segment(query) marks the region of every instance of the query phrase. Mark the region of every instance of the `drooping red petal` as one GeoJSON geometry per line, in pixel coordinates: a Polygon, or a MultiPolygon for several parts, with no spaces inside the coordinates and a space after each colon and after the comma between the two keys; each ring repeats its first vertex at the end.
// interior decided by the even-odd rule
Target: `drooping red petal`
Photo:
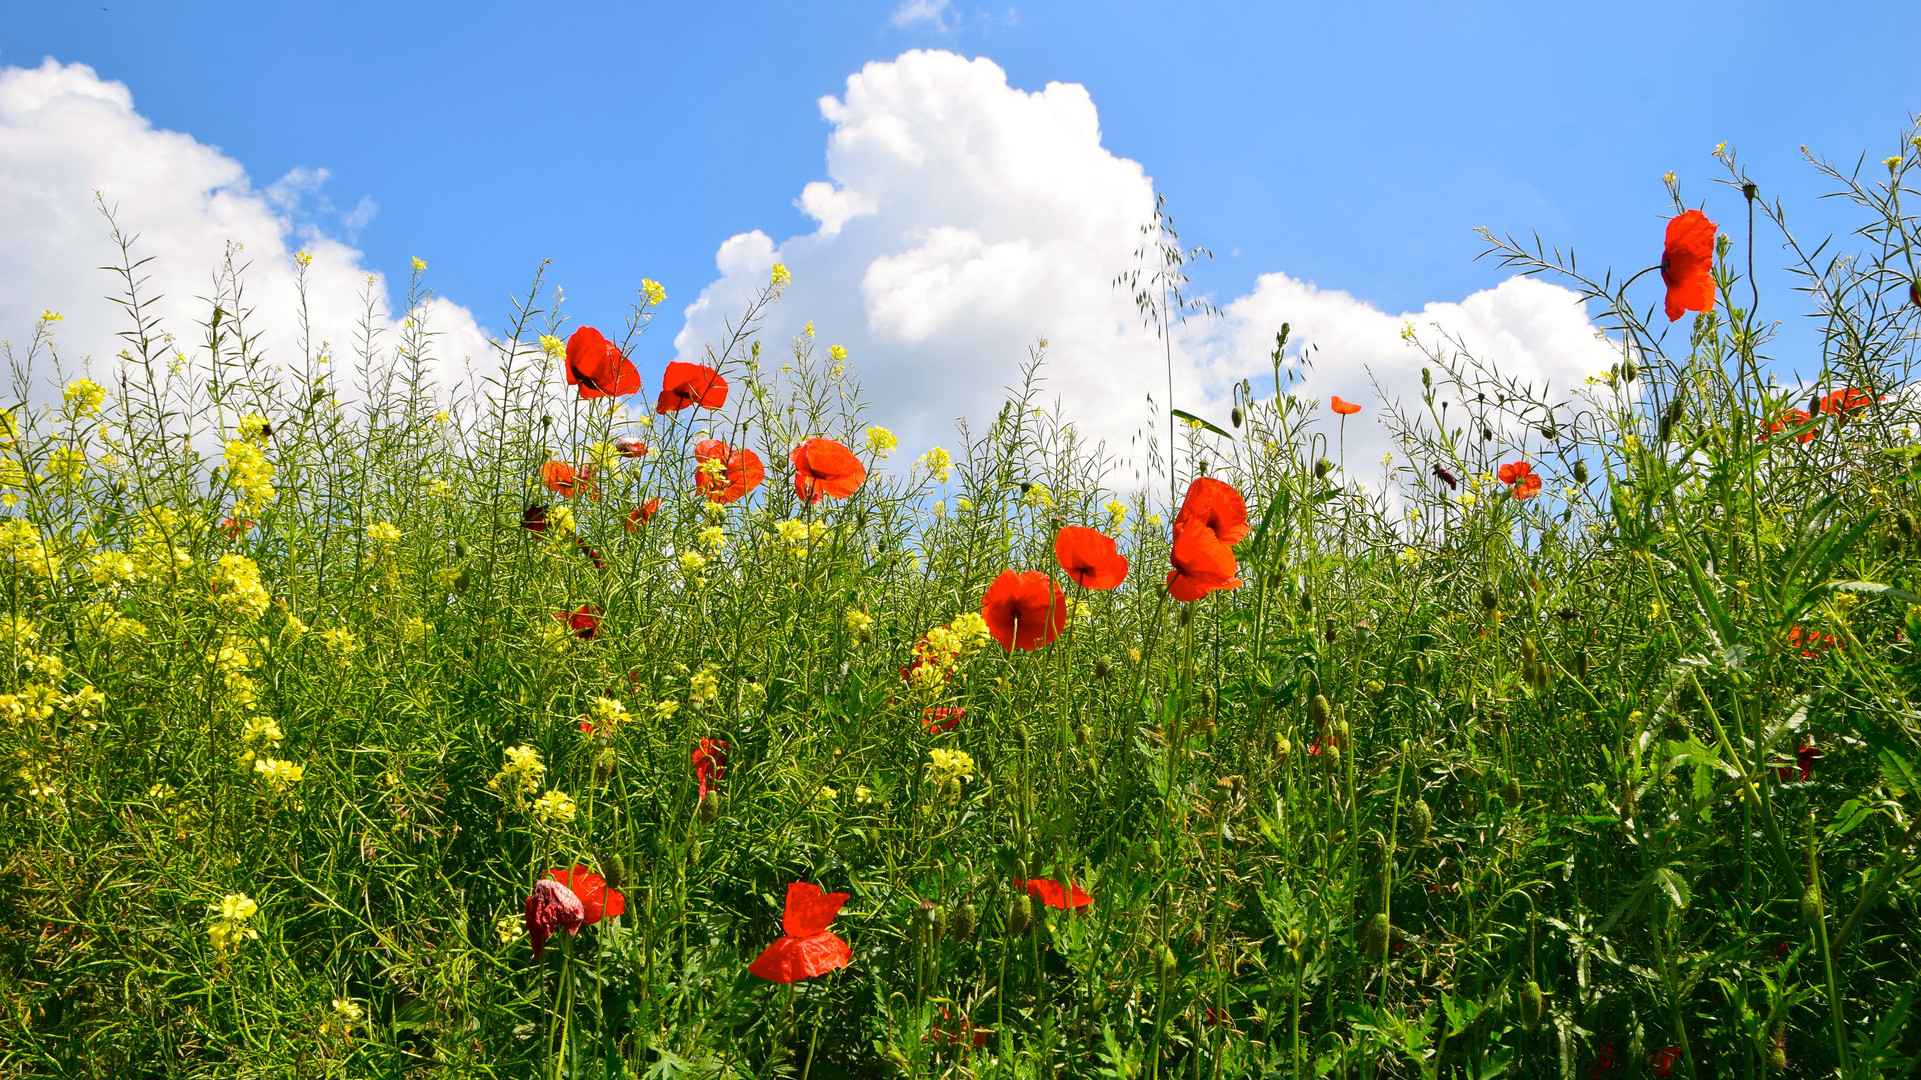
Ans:
{"type": "Polygon", "coordinates": [[[803,938],[825,932],[849,897],[848,893],[825,893],[816,885],[805,882],[793,882],[788,889],[783,917],[783,931],[790,937],[803,938]]]}
{"type": "Polygon", "coordinates": [[[1118,553],[1115,541],[1094,529],[1080,526],[1066,526],[1059,531],[1056,543],[1057,561],[1069,577],[1084,588],[1092,590],[1112,589],[1122,583],[1128,570],[1128,561],[1118,553]]]}
{"type": "Polygon", "coordinates": [[[1689,210],[1668,221],[1661,272],[1666,287],[1665,312],[1670,321],[1678,320],[1686,311],[1706,312],[1713,309],[1715,301],[1715,286],[1712,273],[1717,226],[1698,210],[1689,210]]]}
{"type": "Polygon", "coordinates": [[[543,879],[537,882],[523,906],[523,922],[532,944],[535,959],[539,959],[542,954],[545,942],[555,929],[564,929],[570,934],[576,934],[583,923],[585,913],[583,903],[577,895],[558,881],[543,879]]]}
{"type": "MultiPolygon", "coordinates": [[[[598,923],[606,912],[606,900],[609,894],[603,877],[582,864],[566,869],[550,869],[549,876],[564,885],[578,897],[583,909],[582,925],[593,925],[598,923]]],[[[610,895],[618,896],[617,892],[610,895]]]]}
{"type": "Polygon", "coordinates": [[[824,932],[806,937],[783,936],[761,953],[750,965],[749,972],[771,982],[786,984],[813,977],[844,967],[851,961],[851,948],[844,940],[830,932],[824,932]]]}
{"type": "Polygon", "coordinates": [[[1060,882],[1053,879],[1038,878],[1028,880],[1025,884],[1026,891],[1036,899],[1050,907],[1058,909],[1079,908],[1092,903],[1092,897],[1081,889],[1078,884],[1070,883],[1071,892],[1064,890],[1060,882]]]}
{"type": "Polygon", "coordinates": [[[675,361],[669,363],[663,377],[662,389],[657,401],[656,413],[663,414],[696,405],[711,408],[720,408],[725,404],[728,388],[726,380],[714,369],[703,365],[675,361]]]}

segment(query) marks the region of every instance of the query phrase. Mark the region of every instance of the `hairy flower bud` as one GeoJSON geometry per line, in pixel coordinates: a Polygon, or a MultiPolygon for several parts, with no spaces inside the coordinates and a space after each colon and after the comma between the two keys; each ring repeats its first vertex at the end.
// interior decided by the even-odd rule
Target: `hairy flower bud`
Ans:
{"type": "Polygon", "coordinates": [[[1434,815],[1431,806],[1423,799],[1417,799],[1410,809],[1408,819],[1408,839],[1411,844],[1419,844],[1425,841],[1433,825],[1434,815]]]}
{"type": "Polygon", "coordinates": [[[1033,912],[1031,898],[1024,892],[1013,897],[1008,909],[1006,920],[1006,926],[1008,934],[1017,935],[1024,933],[1033,922],[1033,912]]]}
{"type": "Polygon", "coordinates": [[[1325,695],[1316,693],[1310,700],[1308,708],[1308,718],[1310,723],[1318,731],[1325,728],[1331,716],[1331,707],[1325,695]]]}
{"type": "Polygon", "coordinates": [[[1537,981],[1529,978],[1523,989],[1521,1002],[1524,1022],[1529,1031],[1533,1031],[1540,1025],[1545,1009],[1544,995],[1537,981]]]}
{"type": "Polygon", "coordinates": [[[973,904],[964,902],[954,908],[949,917],[947,927],[949,937],[957,941],[964,941],[972,938],[977,922],[977,914],[973,904]]]}
{"type": "Polygon", "coordinates": [[[1362,945],[1365,953],[1372,955],[1382,953],[1386,948],[1391,932],[1389,917],[1386,912],[1376,912],[1365,926],[1362,936],[1362,945]]]}

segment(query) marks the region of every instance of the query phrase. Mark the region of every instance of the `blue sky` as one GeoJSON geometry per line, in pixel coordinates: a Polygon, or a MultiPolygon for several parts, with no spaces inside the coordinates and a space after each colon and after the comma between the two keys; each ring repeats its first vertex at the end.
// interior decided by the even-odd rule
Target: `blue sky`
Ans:
{"type": "Polygon", "coordinates": [[[1260,274],[1278,271],[1395,313],[1489,289],[1508,275],[1477,255],[1473,226],[1528,232],[1577,249],[1586,263],[1636,269],[1657,258],[1667,169],[1724,224],[1737,225],[1736,198],[1709,183],[1715,142],[1734,143],[1769,194],[1787,197],[1810,229],[1841,220],[1812,199],[1824,186],[1798,159],[1802,144],[1844,159],[1885,156],[1921,100],[1921,5],[1888,3],[1338,4],[953,3],[933,18],[898,20],[899,1],[818,5],[356,3],[284,4],[90,2],[7,6],[0,14],[0,65],[32,66],[48,55],[127,84],[139,113],[235,158],[260,187],[298,167],[328,169],[323,195],[342,211],[369,199],[379,210],[357,228],[309,198],[300,213],[363,250],[367,266],[400,277],[413,255],[430,261],[435,286],[493,328],[539,259],[549,257],[578,314],[624,303],[644,275],[667,285],[671,312],[643,352],[657,362],[670,355],[680,307],[716,278],[715,249],[731,236],[758,228],[778,242],[816,227],[794,204],[804,185],[827,177],[821,95],[840,95],[861,65],[925,47],[992,59],[1018,91],[1078,82],[1098,109],[1104,149],[1139,164],[1169,198],[1185,239],[1216,250],[1199,281],[1222,301],[1248,293],[1260,274]]]}

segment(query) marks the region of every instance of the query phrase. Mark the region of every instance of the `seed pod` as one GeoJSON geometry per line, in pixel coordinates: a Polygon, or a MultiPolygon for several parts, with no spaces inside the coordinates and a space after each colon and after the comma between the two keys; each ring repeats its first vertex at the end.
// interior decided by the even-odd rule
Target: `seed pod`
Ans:
{"type": "Polygon", "coordinates": [[[1634,360],[1626,360],[1621,367],[1621,373],[1624,380],[1628,382],[1632,382],[1638,377],[1639,371],[1639,366],[1634,360]]]}
{"type": "Polygon", "coordinates": [[[1331,644],[1335,641],[1337,636],[1335,620],[1331,617],[1327,617],[1324,623],[1324,636],[1326,641],[1331,644]]]}
{"type": "Polygon", "coordinates": [[[1304,612],[1311,613],[1313,609],[1313,599],[1311,593],[1304,588],[1300,595],[1300,606],[1304,612]]]}
{"type": "Polygon", "coordinates": [[[1024,933],[1033,922],[1033,912],[1031,898],[1024,892],[1014,896],[1009,905],[1006,920],[1008,934],[1017,935],[1024,933]]]}
{"type": "Polygon", "coordinates": [[[941,912],[939,907],[931,901],[922,900],[918,906],[919,916],[924,924],[930,927],[939,927],[941,920],[941,912]]]}
{"type": "Polygon", "coordinates": [[[1364,952],[1371,955],[1384,952],[1391,933],[1389,918],[1387,912],[1377,912],[1367,923],[1362,935],[1362,943],[1364,952]]]}
{"type": "Polygon", "coordinates": [[[948,918],[948,936],[957,941],[963,941],[971,939],[977,923],[977,914],[973,904],[964,902],[956,907],[948,918]]]}
{"type": "Polygon", "coordinates": [[[1431,388],[1431,375],[1430,370],[1426,367],[1421,368],[1421,376],[1424,388],[1431,388]]]}
{"type": "Polygon", "coordinates": [[[722,797],[718,789],[710,790],[700,800],[698,815],[700,822],[705,825],[711,825],[717,820],[722,808],[722,797]]]}
{"type": "Polygon", "coordinates": [[[1522,996],[1523,1019],[1528,1030],[1533,1031],[1538,1027],[1543,1017],[1545,1008],[1544,995],[1537,981],[1529,978],[1523,989],[1522,996]]]}
{"type": "Polygon", "coordinates": [[[1483,425],[1481,428],[1481,441],[1486,442],[1491,440],[1495,436],[1490,426],[1483,425]]]}
{"type": "Polygon", "coordinates": [[[1585,484],[1589,478],[1589,471],[1585,462],[1578,460],[1573,465],[1572,473],[1576,482],[1580,484],[1585,484]]]}
{"type": "Polygon", "coordinates": [[[1418,799],[1409,809],[1408,832],[1408,839],[1411,844],[1422,844],[1430,833],[1434,819],[1432,807],[1423,799],[1418,799]]]}
{"type": "Polygon", "coordinates": [[[457,594],[463,594],[471,585],[472,578],[468,570],[463,567],[453,582],[453,591],[457,594]]]}
{"type": "Polygon", "coordinates": [[[1483,584],[1479,591],[1479,600],[1484,609],[1492,611],[1499,607],[1499,598],[1492,586],[1483,584]]]}
{"type": "Polygon", "coordinates": [[[1556,427],[1551,424],[1541,426],[1538,430],[1542,437],[1551,442],[1558,441],[1558,431],[1556,427]]]}
{"type": "Polygon", "coordinates": [[[1318,731],[1324,729],[1331,718],[1331,707],[1325,695],[1317,693],[1310,699],[1308,709],[1308,718],[1311,725],[1318,731]]]}

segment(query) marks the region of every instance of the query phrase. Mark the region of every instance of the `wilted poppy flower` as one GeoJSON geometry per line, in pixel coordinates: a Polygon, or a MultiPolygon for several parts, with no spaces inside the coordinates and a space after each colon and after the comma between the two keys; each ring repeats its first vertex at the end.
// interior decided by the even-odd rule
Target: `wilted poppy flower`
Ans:
{"type": "Polygon", "coordinates": [[[1444,483],[1451,490],[1458,487],[1458,479],[1451,471],[1436,463],[1432,468],[1433,475],[1444,483]]]}
{"type": "Polygon", "coordinates": [[[795,881],[789,885],[782,922],[783,936],[761,953],[748,968],[751,973],[772,982],[787,984],[845,967],[851,960],[851,947],[828,928],[849,897],[848,893],[823,893],[819,886],[795,881]]]}
{"type": "Polygon", "coordinates": [[[578,551],[593,564],[597,570],[606,570],[606,564],[601,555],[584,540],[577,536],[574,539],[578,551]]]}
{"type": "Polygon", "coordinates": [[[1197,601],[1215,590],[1239,588],[1242,583],[1236,576],[1238,564],[1230,547],[1202,521],[1197,519],[1177,526],[1169,558],[1174,568],[1169,574],[1165,585],[1174,599],[1183,602],[1197,601]]]}
{"type": "Polygon", "coordinates": [[[1852,387],[1844,387],[1818,399],[1817,410],[1823,415],[1831,415],[1837,417],[1839,423],[1846,423],[1850,418],[1850,414],[1870,406],[1874,400],[1872,396],[1866,392],[1852,387]]]}
{"type": "Polygon", "coordinates": [[[647,500],[628,515],[626,526],[627,531],[632,532],[651,521],[659,511],[662,501],[656,497],[647,500]]]}
{"type": "Polygon", "coordinates": [[[790,459],[795,470],[794,486],[797,497],[810,504],[818,503],[822,497],[847,498],[856,492],[864,480],[867,470],[859,459],[844,445],[835,440],[817,437],[805,441],[791,452],[790,459]]]}
{"type": "Polygon", "coordinates": [[[1053,642],[1067,622],[1066,596],[1045,572],[1035,571],[1017,574],[1009,569],[1001,573],[985,592],[980,612],[992,636],[1008,651],[1016,649],[1031,650],[1053,642]]]}
{"type": "Polygon", "coordinates": [[[704,799],[714,783],[723,777],[727,759],[728,743],[724,740],[703,737],[692,754],[691,760],[696,774],[699,798],[704,799]]]}
{"type": "Polygon", "coordinates": [[[728,387],[726,380],[715,370],[703,365],[675,361],[669,363],[663,377],[663,387],[657,401],[656,411],[660,414],[676,411],[695,405],[718,409],[725,404],[728,387]]]}
{"type": "Polygon", "coordinates": [[[1511,485],[1532,473],[1532,466],[1527,461],[1517,461],[1499,466],[1496,473],[1498,481],[1504,485],[1511,485]]]}
{"type": "Polygon", "coordinates": [[[557,928],[564,929],[570,934],[577,934],[585,916],[584,904],[578,896],[559,881],[543,878],[534,885],[532,892],[524,904],[523,915],[524,925],[531,942],[535,960],[540,958],[547,940],[557,928]]]}
{"type": "Polygon", "coordinates": [[[589,641],[597,635],[601,623],[600,610],[595,604],[584,604],[572,612],[561,612],[551,614],[554,619],[566,622],[576,637],[589,641]]]}
{"type": "Polygon", "coordinates": [[[1113,589],[1125,579],[1129,565],[1127,559],[1118,553],[1115,540],[1094,529],[1080,526],[1066,526],[1057,534],[1056,549],[1057,561],[1069,577],[1084,588],[1092,590],[1113,589]]]}
{"type": "Polygon", "coordinates": [[[1053,879],[1037,878],[1025,881],[1025,889],[1030,896],[1050,907],[1063,910],[1084,907],[1092,902],[1092,897],[1081,889],[1077,884],[1069,883],[1068,889],[1064,890],[1060,882],[1053,879]]]}
{"type": "Polygon", "coordinates": [[[966,709],[961,707],[935,706],[924,709],[922,723],[924,730],[930,734],[938,734],[950,731],[966,717],[966,709]]]}
{"type": "Polygon", "coordinates": [[[1247,537],[1250,531],[1245,502],[1239,492],[1227,483],[1211,477],[1199,477],[1191,482],[1172,528],[1177,535],[1188,522],[1198,521],[1211,530],[1222,543],[1231,547],[1247,537]]]}
{"type": "Polygon", "coordinates": [[[595,925],[605,916],[619,916],[625,912],[625,897],[620,891],[607,888],[603,877],[582,865],[576,865],[570,869],[550,869],[549,874],[552,879],[567,887],[579,900],[583,909],[582,925],[595,925]]]}
{"type": "Polygon", "coordinates": [[[1542,489],[1542,480],[1539,475],[1531,473],[1522,477],[1513,486],[1511,493],[1514,499],[1525,499],[1537,496],[1542,489]]]}
{"type": "Polygon", "coordinates": [[[695,479],[697,490],[714,502],[729,503],[737,500],[758,487],[765,477],[765,471],[759,456],[750,449],[731,449],[721,440],[707,439],[696,443],[695,454],[698,462],[695,479]]]}
{"type": "Polygon", "coordinates": [[[538,533],[544,533],[548,527],[546,515],[547,508],[545,504],[530,504],[523,512],[520,525],[526,530],[538,533]]]}
{"type": "Polygon", "coordinates": [[[643,458],[649,453],[649,447],[645,442],[634,438],[624,438],[615,440],[614,447],[621,456],[633,458],[643,458]]]}
{"type": "Polygon", "coordinates": [[[1348,402],[1337,395],[1331,398],[1331,407],[1334,412],[1343,416],[1356,414],[1363,408],[1360,404],[1348,402]]]}
{"type": "MultiPolygon", "coordinates": [[[[1790,428],[1800,427],[1812,419],[1811,413],[1797,408],[1789,411],[1785,416],[1770,423],[1767,429],[1769,435],[1778,434],[1790,428]]],[[[1812,441],[1816,436],[1816,432],[1811,429],[1795,435],[1796,442],[1805,443],[1812,441]]]]}
{"type": "Polygon", "coordinates": [[[565,354],[566,381],[568,385],[580,385],[580,396],[584,399],[634,394],[640,390],[640,373],[621,353],[618,348],[592,327],[580,327],[569,337],[565,354]]]}
{"type": "Polygon", "coordinates": [[[1670,321],[1678,320],[1685,311],[1707,312],[1713,310],[1715,285],[1712,270],[1717,226],[1698,210],[1688,210],[1669,221],[1666,230],[1664,252],[1660,267],[1663,280],[1666,285],[1665,312],[1670,321]]]}

